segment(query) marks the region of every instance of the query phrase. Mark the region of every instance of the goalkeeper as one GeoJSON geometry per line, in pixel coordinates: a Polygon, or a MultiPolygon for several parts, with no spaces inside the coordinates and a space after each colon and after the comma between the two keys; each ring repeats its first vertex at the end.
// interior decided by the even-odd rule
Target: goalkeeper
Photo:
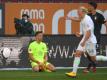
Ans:
{"type": "Polygon", "coordinates": [[[51,64],[48,62],[47,63],[48,59],[47,52],[47,47],[45,43],[43,41],[42,43],[43,37],[43,32],[42,31],[38,31],[37,33],[36,31],[35,37],[35,41],[34,41],[31,43],[30,44],[28,50],[30,62],[31,62],[32,70],[37,72],[42,71],[46,71],[51,72],[55,70],[55,67],[51,64]]]}

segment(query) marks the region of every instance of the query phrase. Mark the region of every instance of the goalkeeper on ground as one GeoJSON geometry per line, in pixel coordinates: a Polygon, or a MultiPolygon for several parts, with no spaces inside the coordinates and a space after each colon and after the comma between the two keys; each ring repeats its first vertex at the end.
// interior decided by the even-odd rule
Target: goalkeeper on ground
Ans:
{"type": "Polygon", "coordinates": [[[47,47],[45,43],[41,41],[43,40],[43,35],[42,31],[38,31],[37,33],[36,31],[35,37],[35,41],[34,41],[31,43],[30,44],[28,50],[30,60],[32,68],[32,70],[37,72],[40,71],[46,71],[50,72],[55,70],[55,67],[51,64],[48,62],[47,61],[48,59],[47,54],[48,50],[47,52],[47,47]]]}

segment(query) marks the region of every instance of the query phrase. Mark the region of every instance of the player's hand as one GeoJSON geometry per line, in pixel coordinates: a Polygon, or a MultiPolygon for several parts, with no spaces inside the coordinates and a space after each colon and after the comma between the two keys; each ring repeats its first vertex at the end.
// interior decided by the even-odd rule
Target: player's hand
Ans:
{"type": "Polygon", "coordinates": [[[77,37],[81,37],[81,34],[78,32],[77,32],[75,34],[77,37]]]}
{"type": "Polygon", "coordinates": [[[76,20],[77,17],[71,17],[73,16],[69,17],[67,15],[67,18],[65,19],[70,20],[76,20]]]}
{"type": "Polygon", "coordinates": [[[81,45],[83,48],[85,46],[85,42],[82,42],[81,45]]]}
{"type": "Polygon", "coordinates": [[[44,63],[40,63],[39,66],[41,70],[45,70],[46,69],[46,65],[44,63]]]}
{"type": "Polygon", "coordinates": [[[40,61],[39,65],[42,66],[45,64],[41,62],[40,61]]]}
{"type": "Polygon", "coordinates": [[[40,67],[41,66],[44,64],[41,62],[37,61],[37,63],[40,67]]]}

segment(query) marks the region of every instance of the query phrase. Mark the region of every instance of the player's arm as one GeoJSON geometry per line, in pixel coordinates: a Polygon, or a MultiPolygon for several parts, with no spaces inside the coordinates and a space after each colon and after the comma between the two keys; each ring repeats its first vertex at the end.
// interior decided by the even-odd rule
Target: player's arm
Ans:
{"type": "Polygon", "coordinates": [[[81,37],[82,35],[82,33],[80,32],[75,32],[77,33],[73,33],[78,37],[81,37]]]}
{"type": "Polygon", "coordinates": [[[87,40],[88,40],[91,35],[91,30],[88,30],[85,35],[85,37],[82,43],[81,42],[81,46],[84,46],[87,40]]]}
{"type": "Polygon", "coordinates": [[[36,64],[40,64],[39,61],[35,60],[32,54],[33,53],[29,53],[29,59],[32,61],[38,63],[36,64]]]}
{"type": "Polygon", "coordinates": [[[83,29],[80,25],[80,32],[73,33],[78,37],[81,37],[83,34],[83,29]]]}
{"type": "Polygon", "coordinates": [[[48,60],[48,58],[47,54],[45,54],[44,58],[44,62],[45,64],[48,60]]]}
{"type": "Polygon", "coordinates": [[[44,55],[45,53],[44,58],[44,62],[47,62],[48,60],[48,56],[47,55],[48,49],[46,44],[44,44],[44,55]]]}
{"type": "Polygon", "coordinates": [[[99,18],[101,18],[98,20],[102,21],[100,22],[106,26],[106,35],[107,33],[107,19],[106,21],[103,15],[102,14],[99,18]]]}
{"type": "Polygon", "coordinates": [[[38,64],[40,64],[40,62],[36,60],[35,61],[35,57],[34,59],[32,52],[33,54],[33,50],[32,46],[33,48],[32,44],[30,44],[28,49],[29,57],[30,60],[38,64]]]}
{"type": "Polygon", "coordinates": [[[82,20],[78,17],[68,17],[66,18],[74,21],[80,22],[82,20]]]}

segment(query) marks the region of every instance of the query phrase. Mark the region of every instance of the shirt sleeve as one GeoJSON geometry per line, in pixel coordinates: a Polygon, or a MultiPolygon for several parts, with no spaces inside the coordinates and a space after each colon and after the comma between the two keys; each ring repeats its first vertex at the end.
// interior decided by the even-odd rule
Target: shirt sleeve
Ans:
{"type": "Polygon", "coordinates": [[[33,51],[32,44],[30,44],[28,48],[28,53],[33,53],[33,51]]]}

